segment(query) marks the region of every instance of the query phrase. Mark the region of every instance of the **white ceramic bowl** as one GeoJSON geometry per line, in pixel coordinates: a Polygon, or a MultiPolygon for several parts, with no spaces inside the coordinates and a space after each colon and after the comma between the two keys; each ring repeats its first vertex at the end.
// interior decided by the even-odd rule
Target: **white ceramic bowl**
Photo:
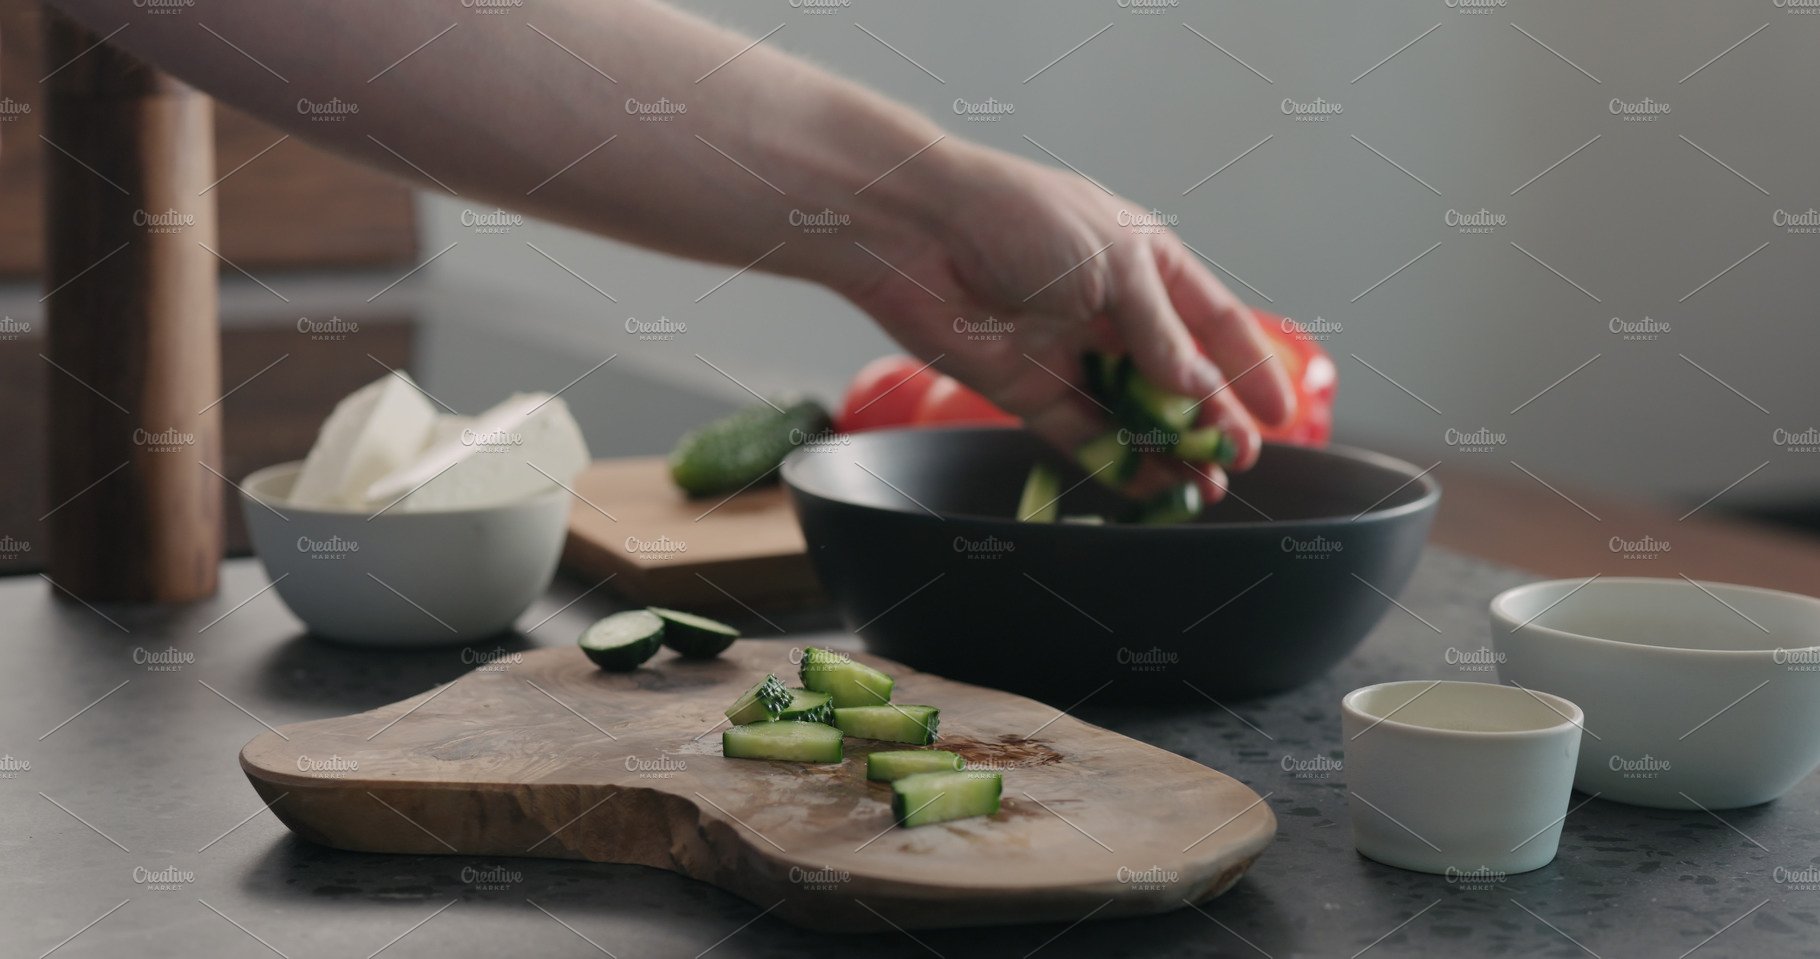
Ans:
{"type": "Polygon", "coordinates": [[[1341,701],[1345,756],[1344,763],[1355,845],[1361,854],[1384,864],[1470,882],[1538,869],[1554,859],[1567,810],[1581,735],[1582,710],[1562,697],[1487,683],[1422,680],[1376,684],[1351,691],[1341,701]]]}
{"type": "Polygon", "coordinates": [[[1575,784],[1582,792],[1636,805],[1680,809],[1731,809],[1774,800],[1820,766],[1820,600],[1787,592],[1678,579],[1602,578],[1538,582],[1506,591],[1490,603],[1491,627],[1499,680],[1566,696],[1586,709],[1586,731],[1575,784]]]}
{"type": "Polygon", "coordinates": [[[286,606],[318,636],[355,645],[419,646],[468,642],[503,632],[548,588],[564,545],[569,493],[559,488],[523,500],[472,509],[423,512],[389,511],[379,514],[300,508],[286,502],[301,465],[295,461],[258,470],[241,483],[242,503],[252,545],[286,606]]]}

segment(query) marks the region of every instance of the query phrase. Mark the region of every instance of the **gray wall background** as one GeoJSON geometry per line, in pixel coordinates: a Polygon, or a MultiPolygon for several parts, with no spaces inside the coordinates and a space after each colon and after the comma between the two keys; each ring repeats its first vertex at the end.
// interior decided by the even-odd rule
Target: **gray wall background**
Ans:
{"type": "MultiPolygon", "coordinates": [[[[1463,8],[1458,0],[1387,3],[1232,0],[1143,8],[1118,0],[857,0],[819,12],[784,0],[687,0],[686,6],[755,37],[808,58],[920,108],[953,132],[1051,163],[1035,142],[1128,197],[1176,217],[1183,238],[1231,272],[1223,278],[1255,304],[1340,328],[1326,343],[1341,368],[1340,438],[1430,462],[1446,459],[1523,479],[1514,464],[1553,484],[1701,501],[1741,479],[1719,506],[1809,498],[1820,485],[1820,450],[1775,440],[1816,426],[1820,232],[1790,232],[1773,217],[1820,207],[1814,160],[1820,127],[1814,70],[1820,47],[1820,8],[1767,0],[1578,3],[1536,0],[1463,8]],[[955,99],[1008,101],[1016,111],[993,122],[968,122],[951,108],[955,99]],[[1320,123],[1285,117],[1281,102],[1322,99],[1344,109],[1320,123]],[[1449,210],[1503,217],[1492,233],[1461,233],[1445,221],[1449,210]],[[1668,110],[1640,123],[1612,115],[1610,101],[1666,103],[1668,110]],[[1501,433],[1502,442],[1474,452],[1448,444],[1449,431],[1501,433]],[[1612,320],[1667,325],[1649,340],[1612,334],[1612,320]],[[1032,80],[1032,73],[1092,37],[1032,80]]],[[[751,271],[697,304],[731,269],[680,261],[533,221],[502,235],[478,235],[460,221],[472,202],[431,191],[420,205],[424,255],[459,244],[368,308],[364,299],[398,275],[276,278],[290,304],[224,269],[226,310],[357,317],[374,309],[412,309],[426,322],[417,374],[453,404],[481,408],[509,388],[557,389],[614,352],[616,370],[670,379],[739,403],[750,397],[695,357],[700,353],[759,391],[809,390],[833,399],[860,363],[895,348],[855,308],[821,289],[751,271]],[[689,331],[667,342],[626,335],[626,318],[681,320],[689,331]],[[619,300],[613,303],[529,247],[532,243],[619,300]],[[475,352],[491,342],[520,361],[502,366],[475,352]]],[[[646,450],[633,408],[588,427],[600,455],[646,450]]],[[[0,312],[34,322],[38,289],[0,288],[0,312]]],[[[700,87],[738,80],[733,67],[700,87]]]]}
{"type": "MultiPolygon", "coordinates": [[[[1813,159],[1820,112],[1813,81],[1820,17],[1772,2],[1575,3],[1520,0],[1477,10],[1444,3],[1184,2],[1147,11],[1108,0],[909,3],[861,0],[819,15],[781,0],[706,0],[686,5],[755,36],[784,25],[769,41],[921,108],[954,132],[1045,161],[1034,141],[1127,196],[1178,217],[1183,238],[1233,272],[1224,279],[1252,301],[1300,319],[1319,317],[1342,328],[1327,343],[1342,369],[1341,437],[1426,458],[1463,457],[1516,476],[1511,460],[1551,482],[1704,500],[1764,461],[1770,464],[1725,495],[1736,504],[1802,494],[1820,477],[1820,459],[1775,444],[1773,430],[1801,431],[1814,423],[1815,303],[1820,236],[1789,233],[1772,221],[1776,210],[1803,212],[1818,203],[1813,159]],[[1016,108],[997,122],[967,122],[950,104],[993,97],[1016,108]],[[1284,116],[1283,99],[1338,102],[1344,111],[1319,123],[1284,116]],[[1464,234],[1446,224],[1448,210],[1504,216],[1491,234],[1464,234]],[[1449,446],[1446,430],[1502,432],[1504,443],[1482,453],[1449,446]],[[1611,100],[1668,104],[1653,120],[1628,121],[1610,113],[1611,100]],[[1611,333],[1611,321],[1666,323],[1668,332],[1640,341],[1611,333]],[[1184,191],[1262,140],[1264,144],[1185,196],[1184,191]],[[1107,26],[1091,41],[1031,81],[1041,66],[1107,26]],[[1514,414],[1516,407],[1596,355],[1597,359],[1514,414]],[[864,31],[888,41],[942,80],[901,58],[864,31]],[[1373,284],[1432,247],[1393,279],[1373,284]]],[[[463,244],[430,268],[431,315],[449,322],[534,326],[573,345],[582,357],[619,351],[625,361],[741,399],[745,395],[693,356],[708,356],[758,390],[806,388],[834,396],[857,364],[892,347],[845,301],[802,284],[749,273],[698,306],[692,301],[731,271],[668,259],[553,227],[532,224],[505,238],[476,238],[458,222],[464,201],[430,195],[422,209],[427,251],[463,244]],[[626,317],[686,322],[675,342],[641,343],[622,332],[626,317]],[[613,305],[525,246],[531,241],[620,299],[613,305]]]]}

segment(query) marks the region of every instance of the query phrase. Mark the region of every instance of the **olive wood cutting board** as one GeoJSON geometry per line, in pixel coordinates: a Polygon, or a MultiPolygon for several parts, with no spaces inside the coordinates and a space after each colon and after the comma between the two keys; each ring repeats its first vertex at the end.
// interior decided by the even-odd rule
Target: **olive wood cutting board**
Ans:
{"type": "Polygon", "coordinates": [[[496,663],[410,699],[360,714],[288,725],[254,738],[239,756],[243,770],[280,820],[302,838],[339,848],[380,853],[550,857],[651,866],[710,882],[802,927],[840,931],[954,927],[1154,914],[1210,899],[1232,886],[1272,840],[1277,822],[1267,803],[1240,782],[1190,760],[1075,719],[1036,701],[923,673],[877,657],[854,655],[898,679],[893,701],[941,706],[939,747],[961,753],[971,765],[1003,770],[1002,810],[994,816],[909,828],[894,826],[888,785],[865,780],[865,755],[875,749],[907,747],[848,738],[844,763],[819,765],[728,759],[719,755],[723,708],[768,671],[793,676],[792,650],[783,643],[744,641],[715,660],[691,663],[666,650],[634,673],[603,673],[576,648],[531,650],[517,663],[496,663]]]}
{"type": "Polygon", "coordinates": [[[819,601],[821,594],[785,490],[774,479],[729,496],[688,498],[671,481],[666,456],[596,460],[570,484],[575,495],[562,562],[567,569],[598,581],[612,577],[609,587],[640,603],[694,608],[736,607],[795,608],[819,601]]]}

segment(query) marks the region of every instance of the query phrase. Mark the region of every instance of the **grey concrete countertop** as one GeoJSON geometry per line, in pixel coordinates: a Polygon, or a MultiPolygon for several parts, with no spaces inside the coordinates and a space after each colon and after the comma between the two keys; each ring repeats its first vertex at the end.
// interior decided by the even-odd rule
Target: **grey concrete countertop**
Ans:
{"type": "MultiPolygon", "coordinates": [[[[95,608],[52,599],[50,586],[36,575],[0,582],[0,632],[7,644],[0,680],[0,889],[0,955],[168,957],[280,954],[287,957],[570,955],[743,957],[864,954],[880,956],[1392,956],[1396,955],[1627,956],[1820,955],[1820,889],[1782,880],[1820,861],[1820,785],[1810,779],[1777,803],[1715,815],[1639,809],[1593,800],[1572,811],[1553,865],[1479,886],[1387,868],[1357,856],[1350,843],[1343,769],[1312,779],[1286,770],[1300,760],[1342,756],[1336,700],[1349,688],[1393,678],[1492,678],[1449,664],[1448,648],[1475,650],[1487,640],[1485,601],[1524,576],[1432,549],[1406,592],[1362,648],[1325,678],[1294,692],[1252,702],[1145,711],[1080,704],[1074,714],[1228,772],[1267,796],[1282,825],[1275,844],[1235,889],[1207,906],[1145,919],[837,938],[803,932],[763,915],[764,909],[692,880],[642,867],[522,859],[386,856],[340,852],[295,839],[260,804],[235,762],[238,749],[264,727],[374,708],[455,678],[495,649],[358,652],[308,638],[250,559],[226,563],[220,596],[195,606],[158,609],[95,608]]],[[[615,601],[586,583],[559,582],[500,649],[565,644],[615,601]]],[[[789,633],[776,642],[851,642],[824,613],[774,619],[789,633]]]]}

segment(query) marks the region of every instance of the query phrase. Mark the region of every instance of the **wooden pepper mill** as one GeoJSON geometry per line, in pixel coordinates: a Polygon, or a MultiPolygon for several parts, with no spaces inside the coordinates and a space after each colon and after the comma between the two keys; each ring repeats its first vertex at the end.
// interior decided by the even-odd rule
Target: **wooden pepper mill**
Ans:
{"type": "Polygon", "coordinates": [[[48,7],[43,10],[46,63],[65,64],[45,81],[46,263],[44,281],[49,393],[48,573],[56,587],[85,601],[181,602],[213,595],[224,548],[221,479],[221,403],[214,179],[212,104],[206,96],[140,62],[48,7]]]}

